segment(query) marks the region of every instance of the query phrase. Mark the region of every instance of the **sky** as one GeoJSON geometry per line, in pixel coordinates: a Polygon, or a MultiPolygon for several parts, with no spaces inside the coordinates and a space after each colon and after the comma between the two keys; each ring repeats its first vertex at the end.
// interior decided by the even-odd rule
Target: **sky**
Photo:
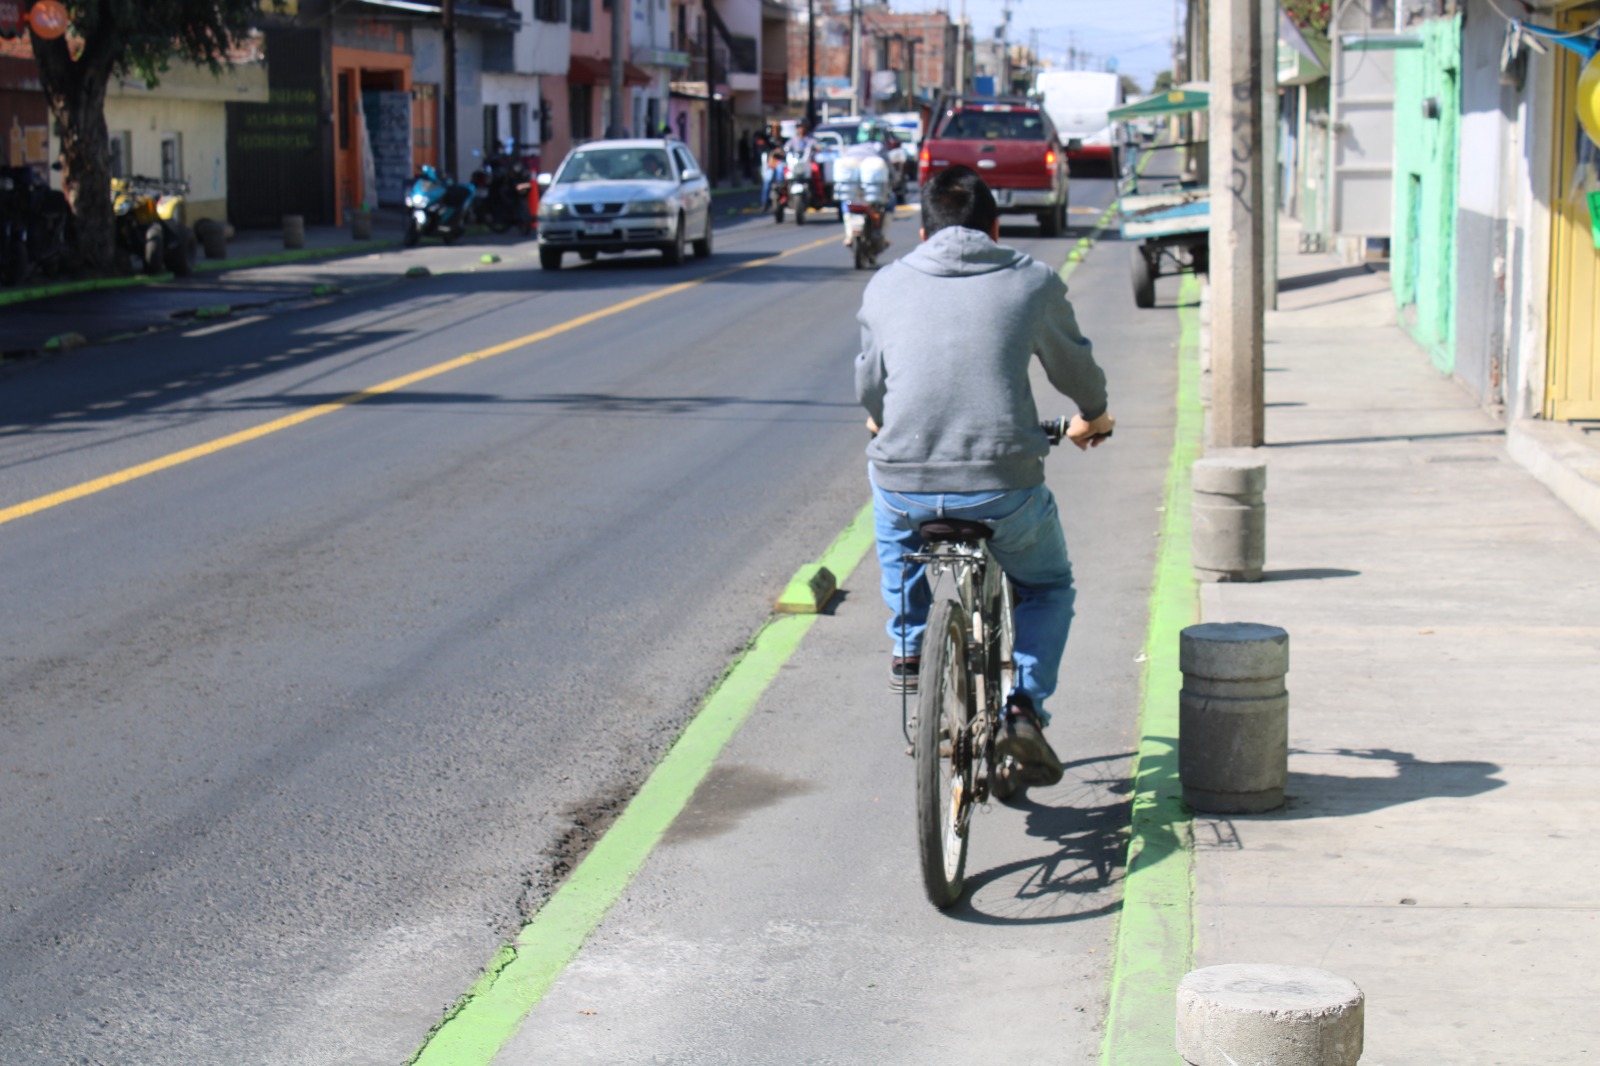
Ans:
{"type": "Polygon", "coordinates": [[[1031,30],[1037,30],[1040,57],[1068,67],[1071,48],[1094,55],[1093,69],[1102,69],[1106,60],[1115,57],[1118,71],[1133,76],[1147,92],[1156,73],[1171,68],[1175,0],[1010,0],[1008,5],[1002,0],[888,0],[893,11],[942,10],[959,17],[963,6],[978,39],[991,38],[1002,20],[1002,7],[1009,6],[1011,14],[1008,41],[1028,44],[1031,30]]]}

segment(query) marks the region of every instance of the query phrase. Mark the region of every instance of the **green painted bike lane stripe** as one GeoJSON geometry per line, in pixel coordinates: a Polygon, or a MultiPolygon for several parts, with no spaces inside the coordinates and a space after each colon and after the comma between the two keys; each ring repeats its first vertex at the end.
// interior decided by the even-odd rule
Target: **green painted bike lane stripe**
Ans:
{"type": "Polygon", "coordinates": [[[1182,800],[1178,771],[1179,632],[1198,618],[1199,598],[1191,563],[1191,466],[1200,454],[1203,418],[1199,390],[1197,281],[1186,274],[1180,294],[1181,332],[1175,430],[1164,494],[1164,514],[1150,603],[1140,713],[1140,742],[1131,774],[1134,786],[1129,847],[1111,974],[1102,1066],[1182,1065],[1175,1049],[1176,988],[1194,958],[1192,820],[1182,800]]]}
{"type": "MultiPolygon", "coordinates": [[[[435,1028],[408,1062],[414,1066],[478,1066],[489,1063],[553,984],[646,861],[658,840],[685,806],[717,758],[809,630],[818,615],[782,615],[771,618],[712,689],[691,721],[622,813],[553,896],[487,967],[484,974],[435,1028]]],[[[873,544],[871,504],[866,505],[817,561],[844,582],[873,544]]]]}

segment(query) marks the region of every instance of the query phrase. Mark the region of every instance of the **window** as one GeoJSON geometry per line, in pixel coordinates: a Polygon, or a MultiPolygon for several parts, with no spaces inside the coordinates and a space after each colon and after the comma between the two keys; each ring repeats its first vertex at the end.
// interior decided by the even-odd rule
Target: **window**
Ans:
{"type": "Polygon", "coordinates": [[[592,117],[593,111],[593,85],[569,84],[569,127],[572,140],[575,144],[593,137],[592,117]]]}
{"type": "Polygon", "coordinates": [[[132,174],[131,131],[111,132],[109,139],[110,157],[110,173],[113,178],[129,178],[132,174]]]}
{"type": "Polygon", "coordinates": [[[499,145],[500,136],[499,131],[499,109],[497,104],[485,104],[482,109],[482,142],[485,155],[493,154],[499,145]]]}
{"type": "Polygon", "coordinates": [[[571,18],[570,23],[573,30],[581,32],[587,32],[592,30],[592,0],[571,0],[571,18]]]}
{"type": "Polygon", "coordinates": [[[534,18],[538,21],[554,23],[561,23],[566,21],[565,0],[534,0],[534,18]]]}
{"type": "Polygon", "coordinates": [[[182,133],[169,133],[163,135],[161,143],[161,177],[164,182],[177,182],[183,180],[182,156],[182,133]]]}
{"type": "Polygon", "coordinates": [[[511,142],[511,149],[514,153],[522,145],[528,142],[528,104],[512,104],[509,109],[506,136],[511,142]]]}

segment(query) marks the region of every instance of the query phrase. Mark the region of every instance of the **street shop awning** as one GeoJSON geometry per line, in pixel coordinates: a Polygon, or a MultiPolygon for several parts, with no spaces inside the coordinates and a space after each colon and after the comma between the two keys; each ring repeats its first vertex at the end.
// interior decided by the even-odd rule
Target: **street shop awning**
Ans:
{"type": "Polygon", "coordinates": [[[1209,91],[1197,83],[1192,83],[1179,88],[1146,97],[1110,111],[1109,119],[1123,121],[1137,118],[1183,114],[1207,110],[1209,106],[1209,91]]]}
{"type": "MultiPolygon", "coordinates": [[[[574,55],[570,57],[567,79],[569,83],[587,85],[608,84],[611,76],[611,60],[603,58],[574,55]]],[[[647,86],[653,83],[653,77],[642,68],[624,61],[623,80],[626,86],[647,86]]]]}

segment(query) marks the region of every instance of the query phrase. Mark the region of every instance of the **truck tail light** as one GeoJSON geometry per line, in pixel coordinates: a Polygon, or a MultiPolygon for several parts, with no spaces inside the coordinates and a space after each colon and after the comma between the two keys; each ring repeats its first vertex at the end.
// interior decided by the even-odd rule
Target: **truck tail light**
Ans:
{"type": "Polygon", "coordinates": [[[1046,166],[1048,170],[1053,172],[1057,166],[1057,157],[1056,152],[1052,149],[1047,149],[1045,160],[1046,166]]]}

